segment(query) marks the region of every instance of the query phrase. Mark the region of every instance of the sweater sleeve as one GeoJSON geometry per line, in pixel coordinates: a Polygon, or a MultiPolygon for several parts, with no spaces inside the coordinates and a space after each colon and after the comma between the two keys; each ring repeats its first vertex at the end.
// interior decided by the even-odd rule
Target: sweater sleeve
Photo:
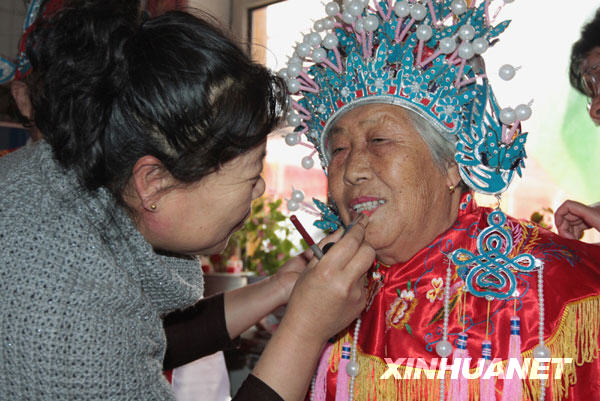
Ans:
{"type": "Polygon", "coordinates": [[[237,341],[231,340],[226,325],[224,303],[224,296],[222,293],[203,299],[191,307],[181,311],[174,312],[166,316],[163,321],[167,340],[167,349],[163,364],[165,370],[172,369],[227,348],[235,347],[237,341]]]}
{"type": "Polygon", "coordinates": [[[282,397],[266,384],[254,375],[250,374],[244,382],[238,392],[233,398],[232,401],[283,401],[282,397]]]}

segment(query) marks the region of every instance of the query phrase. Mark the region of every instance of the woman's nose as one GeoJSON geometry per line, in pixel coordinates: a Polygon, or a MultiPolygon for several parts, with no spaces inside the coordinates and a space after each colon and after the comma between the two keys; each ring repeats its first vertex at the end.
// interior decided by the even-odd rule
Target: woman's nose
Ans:
{"type": "Polygon", "coordinates": [[[369,157],[366,149],[352,149],[346,159],[345,178],[346,181],[352,184],[357,184],[370,179],[372,174],[369,157]]]}

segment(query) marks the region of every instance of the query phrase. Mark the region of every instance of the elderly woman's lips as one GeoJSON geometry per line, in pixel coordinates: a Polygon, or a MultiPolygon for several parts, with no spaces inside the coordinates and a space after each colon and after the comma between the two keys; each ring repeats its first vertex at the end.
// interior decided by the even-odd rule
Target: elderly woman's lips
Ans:
{"type": "Polygon", "coordinates": [[[360,197],[352,200],[349,204],[352,214],[355,215],[359,213],[363,213],[371,216],[375,211],[378,208],[386,202],[384,199],[372,197],[360,197]]]}

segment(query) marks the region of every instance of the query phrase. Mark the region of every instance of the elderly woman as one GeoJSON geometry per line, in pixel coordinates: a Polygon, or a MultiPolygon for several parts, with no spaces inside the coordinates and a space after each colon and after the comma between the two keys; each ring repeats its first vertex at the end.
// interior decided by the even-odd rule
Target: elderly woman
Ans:
{"type": "Polygon", "coordinates": [[[506,216],[501,210],[476,207],[472,191],[499,195],[523,166],[525,135],[519,123],[531,113],[527,105],[500,110],[484,72],[481,55],[508,24],[491,25],[489,3],[454,1],[427,4],[386,1],[367,6],[369,2],[346,2],[342,10],[334,1],[325,5],[329,18],[315,22],[315,29],[335,28],[328,34],[308,33],[281,75],[287,79],[294,111],[288,114],[288,122],[297,128],[291,135],[303,134],[315,145],[327,174],[330,202],[329,210],[318,202],[324,217],[315,225],[328,228],[350,224],[358,216],[369,216],[365,239],[374,248],[377,258],[371,271],[367,306],[359,319],[336,337],[323,354],[312,386],[311,400],[496,400],[496,388],[505,400],[584,399],[590,385],[597,386],[600,301],[599,248],[561,238],[535,225],[506,216]],[[546,377],[529,370],[528,358],[572,358],[541,367],[546,377]],[[504,372],[504,367],[516,363],[524,378],[504,372]],[[301,60],[309,55],[311,64],[306,69],[301,60]]]}
{"type": "Polygon", "coordinates": [[[61,10],[40,16],[28,39],[28,57],[32,64],[34,84],[30,88],[35,123],[45,135],[42,141],[0,159],[0,231],[2,351],[0,379],[3,400],[170,400],[175,399],[162,371],[217,351],[277,306],[288,303],[288,311],[253,372],[235,399],[258,400],[300,399],[304,394],[324,343],[356,317],[365,304],[364,276],[374,257],[372,249],[364,243],[364,218],[318,263],[305,273],[306,262],[300,257],[293,258],[277,275],[256,285],[202,301],[202,273],[195,255],[219,253],[250,213],[250,203],[264,192],[265,184],[261,176],[266,136],[280,120],[285,91],[278,79],[262,67],[251,62],[244,53],[211,24],[180,11],[139,22],[137,8],[123,7],[122,1],[67,1],[61,10]]]}
{"type": "MultiPolygon", "coordinates": [[[[572,47],[569,74],[572,87],[587,97],[590,118],[596,125],[600,125],[600,8],[592,20],[582,28],[580,38],[572,47]]],[[[555,211],[555,219],[558,233],[566,238],[578,239],[582,237],[584,231],[591,228],[600,231],[600,202],[588,206],[574,200],[567,200],[555,211]]]]}

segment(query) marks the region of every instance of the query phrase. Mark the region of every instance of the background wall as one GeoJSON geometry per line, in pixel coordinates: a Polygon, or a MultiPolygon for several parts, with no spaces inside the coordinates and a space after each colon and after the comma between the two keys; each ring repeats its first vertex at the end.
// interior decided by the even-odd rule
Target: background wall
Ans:
{"type": "Polygon", "coordinates": [[[231,20],[231,10],[232,2],[229,0],[189,0],[189,6],[200,9],[208,12],[218,19],[226,26],[230,26],[231,20]]]}
{"type": "MultiPolygon", "coordinates": [[[[22,33],[22,29],[27,9],[26,0],[0,0],[0,55],[12,59],[16,56],[18,43],[22,33]]],[[[230,26],[231,12],[231,0],[189,0],[190,6],[196,8],[206,11],[217,18],[226,26],[230,26]]]]}
{"type": "Polygon", "coordinates": [[[0,0],[0,55],[12,59],[16,56],[18,45],[22,32],[23,23],[26,15],[27,5],[24,0],[0,0]]]}

